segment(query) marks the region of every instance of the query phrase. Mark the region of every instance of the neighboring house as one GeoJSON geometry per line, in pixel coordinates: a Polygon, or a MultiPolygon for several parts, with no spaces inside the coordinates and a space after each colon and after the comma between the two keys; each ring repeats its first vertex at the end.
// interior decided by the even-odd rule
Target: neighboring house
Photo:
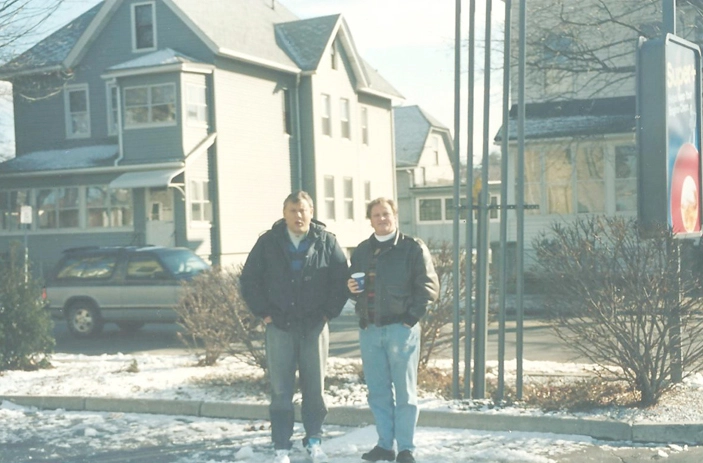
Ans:
{"type": "MultiPolygon", "coordinates": [[[[444,125],[418,106],[400,106],[394,108],[394,113],[396,156],[396,177],[400,228],[408,234],[419,237],[428,242],[453,242],[454,199],[453,149],[453,142],[449,129],[444,125]]],[[[500,202],[500,176],[498,171],[497,181],[489,181],[490,203],[497,206],[500,202]]],[[[492,241],[498,239],[498,209],[492,209],[489,213],[491,222],[490,231],[492,241]]],[[[468,209],[460,211],[461,246],[465,241],[465,232],[468,209]]],[[[461,195],[465,197],[465,174],[462,168],[462,178],[461,195]]]]}
{"type": "Polygon", "coordinates": [[[345,20],[339,15],[300,20],[275,0],[105,0],[1,68],[0,78],[13,83],[16,158],[0,164],[0,248],[24,236],[19,221],[19,207],[33,206],[33,220],[28,232],[30,258],[44,266],[57,261],[62,250],[73,246],[144,244],[187,246],[214,263],[231,264],[242,262],[260,234],[282,216],[282,201],[292,190],[307,189],[315,201],[315,217],[327,224],[345,248],[352,248],[369,233],[364,206],[374,196],[394,196],[392,101],[402,96],[360,57],[345,20]]]}
{"type": "MultiPolygon", "coordinates": [[[[526,204],[539,207],[525,210],[525,233],[526,265],[531,265],[532,241],[555,222],[568,222],[595,214],[637,216],[636,92],[635,64],[637,44],[640,34],[656,37],[661,34],[661,2],[646,0],[655,7],[647,8],[644,2],[613,2],[607,5],[599,1],[561,1],[562,8],[553,8],[555,0],[536,0],[528,16],[528,30],[526,95],[524,196],[526,204]]],[[[515,199],[517,138],[517,108],[513,106],[507,131],[509,143],[508,197],[512,204],[515,199]]],[[[678,32],[689,40],[700,43],[703,39],[700,15],[680,10],[678,32]]],[[[509,213],[508,240],[516,241],[515,214],[509,213]]],[[[517,72],[512,72],[512,102],[517,101],[517,72]]],[[[518,22],[513,22],[513,47],[517,50],[518,22]]],[[[502,127],[494,140],[499,145],[506,130],[502,127]]],[[[511,63],[516,71],[518,62],[511,63]]],[[[516,16],[518,6],[513,2],[516,16]]]]}

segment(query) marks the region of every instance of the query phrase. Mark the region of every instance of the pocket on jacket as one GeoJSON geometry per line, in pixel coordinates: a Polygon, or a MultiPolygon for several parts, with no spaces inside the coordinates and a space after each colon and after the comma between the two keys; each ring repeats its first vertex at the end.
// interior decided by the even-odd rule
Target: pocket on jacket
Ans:
{"type": "Polygon", "coordinates": [[[397,286],[389,286],[387,290],[387,309],[389,313],[395,315],[404,314],[406,311],[406,302],[409,296],[403,287],[397,286]]]}

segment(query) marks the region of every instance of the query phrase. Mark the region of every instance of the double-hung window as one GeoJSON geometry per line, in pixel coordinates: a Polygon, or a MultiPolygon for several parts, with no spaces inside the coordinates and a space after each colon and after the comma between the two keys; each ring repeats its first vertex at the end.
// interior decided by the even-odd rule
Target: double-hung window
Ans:
{"type": "Polygon", "coordinates": [[[190,180],[190,189],[191,215],[191,221],[202,222],[210,222],[212,219],[212,209],[209,196],[209,184],[207,180],[201,180],[190,180]]]}
{"type": "Polygon", "coordinates": [[[344,180],[344,191],[345,213],[345,218],[352,220],[354,219],[354,199],[353,178],[345,177],[344,180]]]}
{"type": "Polygon", "coordinates": [[[360,110],[360,115],[361,133],[362,143],[365,145],[369,145],[369,138],[368,115],[368,107],[362,106],[360,110]]]}
{"type": "Polygon", "coordinates": [[[156,29],[155,6],[154,2],[147,2],[143,3],[136,3],[132,5],[132,43],[134,51],[147,51],[156,49],[156,29]]]}
{"type": "Polygon", "coordinates": [[[326,214],[327,219],[334,220],[336,219],[335,208],[335,180],[333,176],[324,176],[324,199],[326,214]]]}
{"type": "Polygon", "coordinates": [[[175,84],[170,83],[147,86],[125,88],[124,92],[125,96],[125,128],[132,128],[142,126],[169,125],[175,124],[176,118],[176,93],[175,84]]]}
{"type": "Polygon", "coordinates": [[[85,138],[90,137],[90,122],[89,99],[88,85],[67,86],[64,93],[66,128],[67,138],[85,138]]]}
{"type": "Polygon", "coordinates": [[[106,87],[107,91],[107,117],[108,135],[114,135],[118,134],[119,126],[119,88],[114,84],[108,83],[106,87]]]}
{"type": "Polygon", "coordinates": [[[207,97],[206,88],[204,85],[194,84],[188,84],[186,88],[187,93],[186,100],[186,106],[187,120],[190,124],[203,126],[207,126],[208,122],[207,105],[207,97]]]}
{"type": "Polygon", "coordinates": [[[350,103],[348,99],[342,98],[340,101],[340,116],[341,132],[341,136],[344,138],[351,139],[350,110],[350,103]]]}
{"type": "Polygon", "coordinates": [[[322,126],[322,132],[324,135],[331,136],[332,133],[331,128],[331,100],[329,95],[323,93],[322,98],[321,116],[322,126]]]}

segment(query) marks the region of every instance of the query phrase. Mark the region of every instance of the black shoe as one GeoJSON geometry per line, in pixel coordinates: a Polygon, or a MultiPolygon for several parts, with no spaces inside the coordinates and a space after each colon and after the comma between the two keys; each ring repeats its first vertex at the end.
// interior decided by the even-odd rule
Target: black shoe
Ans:
{"type": "Polygon", "coordinates": [[[397,457],[396,460],[397,463],[416,463],[416,461],[411,451],[409,450],[404,450],[400,452],[399,452],[397,457]]]}
{"type": "Polygon", "coordinates": [[[362,454],[362,459],[368,461],[373,461],[373,462],[382,460],[387,461],[393,461],[395,458],[395,450],[387,450],[376,445],[372,450],[366,453],[362,454]]]}

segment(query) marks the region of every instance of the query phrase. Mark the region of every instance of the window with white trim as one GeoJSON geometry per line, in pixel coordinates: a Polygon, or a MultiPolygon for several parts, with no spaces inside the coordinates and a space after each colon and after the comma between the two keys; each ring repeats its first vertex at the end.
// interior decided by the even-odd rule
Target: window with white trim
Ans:
{"type": "MultiPolygon", "coordinates": [[[[454,214],[453,197],[444,199],[444,215],[445,221],[454,221],[454,214]]],[[[465,221],[467,220],[469,215],[469,208],[464,206],[460,201],[460,207],[459,216],[460,220],[465,221]]],[[[465,197],[460,200],[465,201],[465,197]]]]}
{"type": "Polygon", "coordinates": [[[341,136],[344,138],[351,139],[350,113],[350,103],[348,99],[342,98],[340,101],[340,114],[341,136]]]}
{"type": "Polygon", "coordinates": [[[125,128],[131,128],[145,126],[174,125],[176,120],[176,91],[175,84],[170,83],[156,85],[136,87],[129,87],[124,89],[125,101],[125,128]]]}
{"type": "Polygon", "coordinates": [[[344,180],[344,192],[345,214],[345,219],[354,220],[354,199],[353,178],[345,177],[344,180]]]}
{"type": "Polygon", "coordinates": [[[335,211],[335,180],[333,176],[324,176],[324,200],[325,206],[326,218],[331,220],[335,220],[336,216],[335,211]]]}
{"type": "Polygon", "coordinates": [[[361,133],[362,143],[365,145],[369,145],[369,138],[368,115],[368,107],[362,106],[360,110],[360,117],[361,133]]]}
{"type": "Polygon", "coordinates": [[[88,85],[78,85],[76,86],[67,86],[64,93],[66,126],[66,130],[67,138],[85,138],[90,137],[90,123],[89,96],[88,85]]]}
{"type": "Polygon", "coordinates": [[[364,194],[365,206],[369,204],[371,201],[371,182],[369,181],[365,181],[364,184],[364,194]]]}
{"type": "Polygon", "coordinates": [[[146,3],[136,3],[132,5],[132,45],[134,51],[147,51],[156,49],[156,28],[155,5],[153,1],[146,3]]]}
{"type": "Polygon", "coordinates": [[[99,185],[86,187],[86,197],[85,201],[86,207],[86,228],[128,227],[133,225],[132,192],[130,189],[111,189],[105,186],[99,185]]]}
{"type": "Polygon", "coordinates": [[[191,221],[200,222],[208,222],[212,221],[212,207],[209,196],[209,184],[208,180],[200,179],[190,180],[190,201],[191,205],[190,209],[191,213],[191,221]]]}
{"type": "Polygon", "coordinates": [[[420,222],[429,222],[442,221],[443,216],[442,203],[442,198],[422,198],[418,200],[418,218],[420,222]]]}
{"type": "Polygon", "coordinates": [[[118,123],[119,111],[118,113],[119,105],[118,97],[119,88],[114,84],[108,83],[106,87],[107,91],[107,119],[108,135],[114,135],[118,134],[119,127],[118,123]]]}
{"type": "Polygon", "coordinates": [[[20,215],[21,207],[31,205],[30,200],[30,190],[8,190],[6,191],[0,191],[0,231],[12,232],[21,230],[20,215]]]}
{"type": "Polygon", "coordinates": [[[208,122],[207,94],[205,85],[190,83],[186,85],[186,115],[188,123],[195,125],[207,126],[208,122]]]}
{"type": "Polygon", "coordinates": [[[321,102],[322,106],[321,109],[322,131],[323,135],[331,136],[331,101],[330,96],[326,94],[322,94],[322,98],[321,102]]]}

